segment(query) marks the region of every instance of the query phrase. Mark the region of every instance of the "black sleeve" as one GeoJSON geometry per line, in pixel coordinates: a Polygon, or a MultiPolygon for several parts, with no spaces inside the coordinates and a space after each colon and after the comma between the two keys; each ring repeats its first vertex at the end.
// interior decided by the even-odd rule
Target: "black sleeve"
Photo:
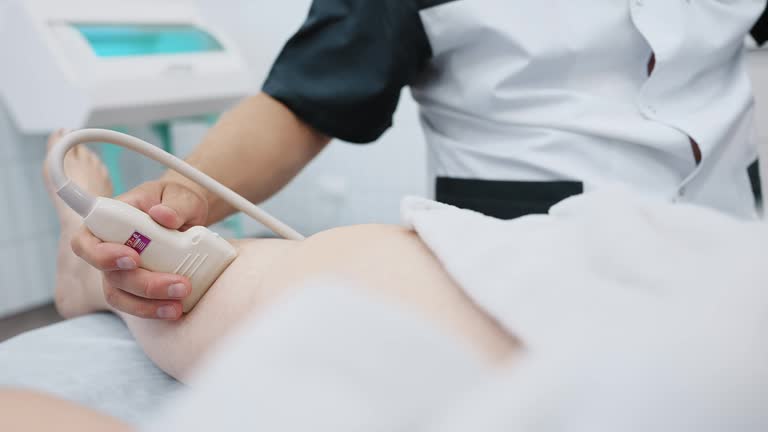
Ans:
{"type": "Polygon", "coordinates": [[[768,41],[768,8],[767,8],[757,22],[753,28],[751,33],[758,45],[762,45],[768,41]]]}
{"type": "Polygon", "coordinates": [[[415,0],[314,0],[308,18],[296,35],[289,40],[274,65],[263,88],[265,92],[283,103],[305,122],[326,135],[357,143],[366,143],[374,141],[389,128],[403,87],[411,83],[427,64],[431,56],[431,49],[419,15],[419,2],[415,0]]]}

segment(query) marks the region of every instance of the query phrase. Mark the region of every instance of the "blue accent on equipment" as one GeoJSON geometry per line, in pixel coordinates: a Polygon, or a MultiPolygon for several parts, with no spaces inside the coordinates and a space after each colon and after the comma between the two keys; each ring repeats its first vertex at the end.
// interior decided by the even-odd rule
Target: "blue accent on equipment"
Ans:
{"type": "Polygon", "coordinates": [[[112,25],[98,24],[73,24],[74,28],[80,32],[90,45],[97,56],[102,57],[120,57],[186,54],[208,52],[219,52],[224,50],[222,44],[210,34],[200,28],[184,25],[132,25],[116,24],[112,25]]]}

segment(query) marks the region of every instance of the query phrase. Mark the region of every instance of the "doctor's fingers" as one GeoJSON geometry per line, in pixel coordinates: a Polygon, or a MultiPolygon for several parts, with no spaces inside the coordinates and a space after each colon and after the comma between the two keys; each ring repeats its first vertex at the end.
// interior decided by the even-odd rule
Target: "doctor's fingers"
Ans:
{"type": "Polygon", "coordinates": [[[132,271],[108,272],[104,274],[105,281],[112,287],[141,298],[151,300],[179,300],[184,298],[191,293],[191,285],[187,278],[174,274],[157,273],[149,271],[145,269],[139,269],[132,271]]]}
{"type": "Polygon", "coordinates": [[[182,229],[197,225],[204,225],[206,221],[208,213],[208,207],[207,202],[204,197],[187,187],[177,183],[169,182],[164,185],[161,204],[150,209],[148,212],[153,219],[165,227],[172,229],[182,229]]]}
{"type": "MultiPolygon", "coordinates": [[[[123,290],[111,284],[109,279],[114,273],[104,273],[103,290],[105,300],[114,310],[138,317],[148,319],[156,319],[173,321],[181,318],[183,309],[181,301],[177,300],[160,300],[144,298],[123,290]]],[[[134,272],[125,272],[129,274],[134,272]]]]}
{"type": "Polygon", "coordinates": [[[133,270],[137,268],[141,265],[141,260],[139,255],[136,251],[129,247],[121,244],[103,242],[97,238],[84,226],[72,237],[70,244],[72,251],[79,257],[98,270],[103,271],[133,270]]]}
{"type": "Polygon", "coordinates": [[[149,215],[157,222],[164,227],[175,230],[185,227],[204,224],[207,218],[208,210],[207,202],[203,196],[183,185],[171,181],[159,180],[145,183],[133,189],[118,197],[118,199],[138,208],[149,215]]]}

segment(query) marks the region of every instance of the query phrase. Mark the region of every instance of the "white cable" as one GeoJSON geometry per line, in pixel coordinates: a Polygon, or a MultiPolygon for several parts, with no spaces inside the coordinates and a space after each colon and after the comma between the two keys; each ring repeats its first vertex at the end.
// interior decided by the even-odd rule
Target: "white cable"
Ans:
{"type": "Polygon", "coordinates": [[[95,203],[95,197],[87,193],[69,179],[64,171],[64,158],[69,150],[78,145],[89,143],[111,143],[131,150],[146,156],[183,175],[221,198],[229,204],[267,227],[281,237],[292,240],[303,240],[304,236],[227,187],[178,158],[149,143],[129,135],[107,130],[95,129],[84,129],[67,134],[53,146],[46,161],[47,170],[56,192],[71,208],[84,217],[89,214],[95,203]]]}

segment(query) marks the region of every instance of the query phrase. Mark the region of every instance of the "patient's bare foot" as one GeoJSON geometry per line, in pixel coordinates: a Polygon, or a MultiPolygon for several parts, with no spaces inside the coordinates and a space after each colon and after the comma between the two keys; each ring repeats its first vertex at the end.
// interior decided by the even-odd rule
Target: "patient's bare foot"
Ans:
{"type": "MultiPolygon", "coordinates": [[[[82,227],[82,219],[61,200],[55,193],[49,179],[48,173],[43,170],[47,188],[56,209],[61,223],[61,234],[58,250],[55,296],[55,303],[58,311],[66,319],[106,309],[101,288],[101,275],[73,253],[70,247],[71,236],[82,227]]],[[[71,179],[86,191],[98,196],[112,196],[113,190],[106,168],[95,154],[82,145],[70,150],[65,160],[65,171],[71,179]]],[[[63,136],[63,131],[58,131],[49,137],[48,149],[63,136]]]]}

